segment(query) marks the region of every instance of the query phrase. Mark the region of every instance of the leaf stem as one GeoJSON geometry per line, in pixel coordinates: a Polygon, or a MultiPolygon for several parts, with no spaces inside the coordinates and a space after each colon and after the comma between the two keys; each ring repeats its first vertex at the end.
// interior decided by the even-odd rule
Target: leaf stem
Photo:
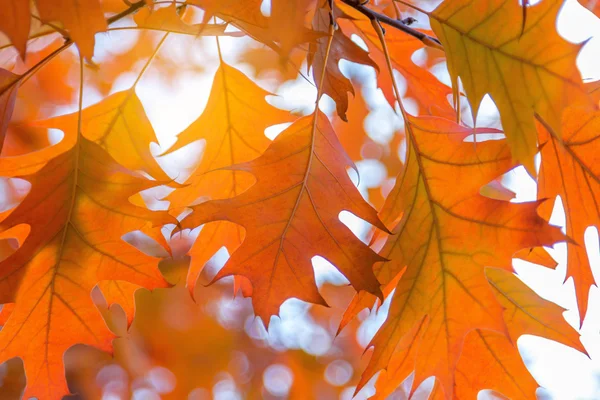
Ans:
{"type": "Polygon", "coordinates": [[[80,54],[80,78],[78,106],[78,125],[77,130],[78,140],[82,135],[82,118],[83,100],[84,78],[84,63],[83,58],[80,54]]]}
{"type": "Polygon", "coordinates": [[[399,91],[395,76],[393,72],[393,68],[391,60],[385,39],[385,35],[381,26],[379,20],[374,19],[370,21],[380,41],[382,46],[382,50],[386,61],[387,68],[389,72],[391,78],[393,90],[404,120],[406,120],[406,112],[403,105],[400,92],[399,91]]]}
{"type": "MultiPolygon", "coordinates": [[[[29,78],[50,61],[73,44],[72,39],[66,35],[64,44],[45,57],[24,73],[21,76],[15,83],[19,82],[22,84],[26,82],[29,78]]],[[[133,13],[146,4],[145,0],[141,0],[138,2],[133,4],[127,9],[107,19],[107,24],[111,24],[133,13]]],[[[62,30],[47,32],[47,34],[58,33],[64,36],[66,32],[62,30]]],[[[6,90],[12,86],[11,84],[4,89],[6,90]]],[[[48,25],[55,29],[57,29],[52,25],[48,25]]],[[[46,34],[40,36],[45,36],[46,34]]]]}
{"type": "Polygon", "coordinates": [[[335,21],[333,17],[333,9],[331,9],[330,16],[331,24],[330,22],[329,31],[327,45],[325,50],[325,54],[323,62],[323,69],[321,72],[320,83],[317,88],[316,108],[315,113],[318,111],[319,101],[323,94],[325,85],[324,83],[327,69],[327,65],[332,44],[335,31],[335,21]]]}
{"type": "Polygon", "coordinates": [[[168,31],[161,39],[158,44],[156,48],[150,56],[142,68],[136,79],[133,84],[131,90],[135,88],[153,60],[155,58],[163,44],[169,35],[168,31]]]}

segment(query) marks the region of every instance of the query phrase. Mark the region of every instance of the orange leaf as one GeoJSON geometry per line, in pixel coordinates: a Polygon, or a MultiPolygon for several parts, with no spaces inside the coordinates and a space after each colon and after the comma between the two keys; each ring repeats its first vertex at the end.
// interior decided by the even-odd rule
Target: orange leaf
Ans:
{"type": "Polygon", "coordinates": [[[16,99],[17,90],[20,80],[20,76],[4,69],[0,68],[0,152],[1,154],[9,123],[11,119],[16,99]]]}
{"type": "MultiPolygon", "coordinates": [[[[558,341],[585,353],[576,331],[566,323],[562,315],[564,309],[541,298],[513,274],[499,269],[487,268],[485,273],[493,288],[497,299],[504,309],[504,318],[512,341],[502,334],[477,329],[467,335],[456,369],[456,378],[453,395],[456,399],[474,399],[482,389],[492,389],[512,399],[528,399],[532,398],[538,385],[525,367],[515,342],[522,334],[531,334],[558,341]]],[[[381,374],[376,383],[377,395],[372,399],[382,399],[394,392],[396,388],[413,371],[418,341],[412,330],[403,337],[395,349],[386,372],[381,374]]],[[[443,398],[443,390],[437,383],[430,398],[437,396],[443,398]]],[[[419,324],[421,330],[425,324],[419,324]]]]}
{"type": "Polygon", "coordinates": [[[98,285],[107,303],[107,307],[111,307],[114,303],[120,305],[124,310],[127,320],[127,327],[131,326],[136,310],[134,298],[135,293],[141,286],[124,281],[114,280],[106,280],[98,283],[98,285]]]}
{"type": "Polygon", "coordinates": [[[268,21],[269,25],[269,33],[274,40],[280,44],[282,56],[287,57],[294,48],[303,43],[315,43],[317,39],[326,35],[326,32],[320,32],[309,29],[305,26],[305,20],[311,6],[314,8],[314,2],[311,0],[272,0],[271,5],[271,16],[268,21]]]}
{"type": "MultiPolygon", "coordinates": [[[[397,345],[391,358],[388,367],[380,375],[375,383],[376,393],[370,400],[384,400],[388,398],[404,380],[406,380],[413,371],[415,366],[415,361],[422,333],[427,324],[426,317],[421,322],[413,327],[400,341],[397,345]]],[[[357,387],[357,391],[365,385],[368,381],[367,377],[372,376],[378,370],[370,371],[369,369],[375,366],[369,363],[357,387]]]]}
{"type": "Polygon", "coordinates": [[[0,158],[0,175],[21,178],[30,182],[31,190],[22,202],[0,224],[0,230],[24,224],[29,225],[30,232],[22,246],[0,264],[1,303],[15,302],[14,310],[0,333],[0,360],[4,361],[13,357],[23,358],[28,381],[25,398],[33,396],[46,399],[59,399],[69,392],[64,377],[63,353],[77,342],[91,345],[110,352],[113,335],[107,328],[90,295],[92,288],[101,280],[123,280],[150,288],[168,286],[157,268],[157,260],[138,251],[121,239],[123,234],[140,228],[149,223],[164,224],[172,221],[167,212],[155,212],[135,206],[128,201],[129,196],[157,184],[141,178],[114,162],[106,152],[97,145],[81,137],[76,143],[69,133],[57,146],[21,156],[0,158]],[[43,157],[49,153],[55,156],[48,161],[43,157]]]}
{"type": "Polygon", "coordinates": [[[564,309],[540,297],[513,274],[500,269],[486,268],[486,275],[493,288],[497,299],[504,309],[504,317],[511,339],[498,333],[480,330],[476,330],[468,334],[456,370],[456,380],[453,394],[455,398],[464,399],[476,398],[480,390],[491,389],[511,399],[527,400],[535,397],[535,392],[538,386],[521,359],[516,342],[521,335],[527,334],[534,335],[557,341],[585,353],[578,334],[564,319],[562,315],[564,309]]]}
{"type": "MultiPolygon", "coordinates": [[[[477,399],[480,391],[485,389],[498,391],[508,395],[510,399],[528,400],[535,397],[535,392],[538,386],[524,364],[515,343],[511,342],[505,335],[496,332],[477,329],[467,334],[461,354],[456,369],[456,380],[451,397],[457,399],[477,399]]],[[[401,382],[408,377],[414,366],[418,343],[411,331],[399,344],[391,360],[387,371],[379,376],[375,385],[377,391],[371,400],[382,400],[394,392],[401,382]],[[403,344],[407,338],[413,340],[409,343],[403,344]]],[[[443,387],[436,381],[429,397],[430,400],[446,398],[443,387]]],[[[413,385],[413,392],[417,387],[413,385]]]]}
{"type": "MultiPolygon", "coordinates": [[[[600,156],[598,150],[598,143],[600,128],[600,112],[590,113],[583,109],[571,108],[564,114],[563,122],[562,137],[558,136],[555,130],[550,133],[540,127],[540,141],[543,145],[541,150],[542,160],[539,179],[539,198],[554,198],[560,195],[566,215],[566,233],[573,241],[567,243],[567,277],[573,277],[581,321],[586,316],[590,287],[595,284],[585,246],[584,235],[588,226],[600,227],[600,156]]],[[[552,202],[548,202],[541,210],[544,217],[549,218],[552,212],[552,202]]]]}
{"type": "Polygon", "coordinates": [[[456,381],[452,397],[459,399],[476,399],[480,390],[491,389],[514,400],[528,400],[536,398],[536,390],[538,385],[527,369],[519,353],[516,343],[511,342],[507,337],[500,333],[482,330],[475,330],[467,335],[462,353],[456,369],[456,381]]]}
{"type": "MultiPolygon", "coordinates": [[[[485,197],[479,194],[480,187],[513,167],[506,141],[488,141],[474,145],[463,140],[474,130],[461,127],[450,121],[434,117],[413,117],[407,115],[405,120],[408,143],[406,167],[389,196],[381,213],[384,222],[394,221],[401,212],[401,219],[380,253],[390,261],[376,268],[377,275],[384,284],[406,266],[406,270],[399,281],[391,304],[388,318],[371,343],[375,348],[369,369],[371,373],[388,366],[397,342],[427,315],[429,322],[423,333],[416,363],[415,387],[432,374],[439,380],[447,395],[452,392],[455,370],[465,335],[474,328],[505,331],[501,310],[485,278],[483,267],[491,265],[500,266],[510,265],[512,254],[521,248],[551,244],[564,238],[559,230],[546,224],[536,213],[539,203],[514,204],[485,197]]],[[[368,381],[369,374],[362,381],[368,381]]]]}
{"type": "Polygon", "coordinates": [[[555,269],[558,264],[550,254],[542,247],[534,247],[536,248],[523,249],[514,254],[514,257],[526,261],[536,264],[544,266],[551,269],[555,269]]]}
{"type": "MultiPolygon", "coordinates": [[[[199,198],[220,199],[236,196],[248,189],[254,181],[253,177],[247,173],[225,168],[237,163],[246,162],[261,155],[270,143],[264,133],[268,126],[292,120],[289,112],[277,109],[266,102],[265,97],[271,94],[262,89],[241,72],[223,62],[216,73],[207,105],[202,115],[179,135],[177,143],[164,154],[168,154],[198,140],[204,140],[206,145],[200,165],[183,187],[178,189],[167,198],[171,203],[171,207],[177,210],[196,203],[199,198]]],[[[206,263],[224,245],[231,254],[238,248],[244,237],[243,229],[237,225],[222,221],[217,221],[204,226],[189,253],[192,258],[186,284],[192,295],[199,275],[206,263]]]]}
{"type": "Polygon", "coordinates": [[[2,305],[2,309],[0,311],[0,326],[4,326],[12,313],[15,307],[15,303],[7,303],[2,305]]]}
{"type": "Polygon", "coordinates": [[[29,34],[31,18],[30,13],[30,0],[0,0],[0,10],[2,10],[0,16],[0,30],[6,34],[18,51],[22,59],[25,59],[26,48],[29,34]]]}
{"type": "MultiPolygon", "coordinates": [[[[423,113],[434,115],[452,117],[455,113],[448,100],[448,95],[453,91],[440,81],[426,69],[416,65],[412,60],[412,55],[418,50],[425,46],[422,41],[392,28],[386,30],[385,38],[392,66],[399,71],[406,80],[407,89],[406,96],[415,98],[423,113]]],[[[362,16],[347,23],[344,19],[340,23],[351,28],[350,33],[357,32],[364,38],[371,56],[378,65],[385,65],[385,59],[379,39],[373,29],[370,21],[362,16]]],[[[393,106],[396,100],[392,88],[393,86],[390,75],[387,71],[377,75],[377,82],[388,102],[393,106]]]]}
{"type": "Polygon", "coordinates": [[[269,45],[273,42],[268,31],[268,18],[261,13],[261,8],[262,0],[248,0],[244,1],[232,0],[190,0],[189,3],[196,5],[202,8],[205,12],[203,22],[206,23],[211,17],[215,16],[228,23],[230,23],[256,40],[269,45]]]}
{"type": "Polygon", "coordinates": [[[579,334],[564,320],[563,315],[565,309],[549,301],[543,299],[513,274],[509,272],[492,268],[486,268],[486,275],[493,288],[497,299],[504,309],[504,316],[511,339],[515,342],[521,335],[528,334],[539,336],[562,343],[587,354],[579,339],[579,334]]]}
{"type": "MultiPolygon", "coordinates": [[[[339,68],[339,63],[342,59],[379,69],[377,65],[362,48],[355,43],[339,28],[335,30],[328,56],[327,53],[329,37],[321,37],[316,44],[309,45],[308,64],[312,66],[316,87],[322,87],[323,92],[331,97],[335,102],[338,115],[342,120],[347,121],[346,113],[348,108],[348,93],[354,94],[353,86],[349,79],[344,76],[339,68]],[[325,69],[324,80],[322,83],[321,78],[325,69]],[[324,65],[326,59],[328,65],[324,65]]],[[[330,9],[325,0],[316,12],[313,21],[313,30],[326,34],[330,26],[330,9]]],[[[337,18],[342,12],[336,8],[334,13],[337,18]]],[[[341,17],[347,17],[343,12],[341,17]]]]}
{"type": "Polygon", "coordinates": [[[107,25],[102,9],[98,0],[38,0],[36,1],[42,21],[51,23],[58,21],[68,30],[72,40],[76,43],[82,56],[89,60],[93,57],[95,41],[94,37],[96,33],[106,31],[107,25]]]}
{"type": "Polygon", "coordinates": [[[586,8],[592,12],[597,16],[600,16],[600,2],[597,0],[578,0],[578,1],[582,6],[586,8]]]}
{"type": "Polygon", "coordinates": [[[262,156],[252,161],[232,166],[232,170],[251,172],[256,178],[256,184],[240,195],[231,199],[209,201],[193,207],[193,213],[180,222],[185,229],[212,221],[225,219],[246,228],[246,238],[240,247],[231,257],[215,279],[230,275],[243,275],[249,279],[253,288],[252,297],[255,313],[267,324],[285,300],[292,297],[314,303],[325,304],[317,289],[311,263],[312,256],[320,255],[327,259],[343,273],[357,291],[364,290],[380,296],[379,284],[372,271],[372,264],[382,259],[352,234],[339,219],[339,212],[347,210],[381,229],[385,229],[373,209],[362,198],[347,175],[346,166],[353,165],[342,149],[325,115],[317,111],[314,115],[301,118],[277,137],[262,156]]]}

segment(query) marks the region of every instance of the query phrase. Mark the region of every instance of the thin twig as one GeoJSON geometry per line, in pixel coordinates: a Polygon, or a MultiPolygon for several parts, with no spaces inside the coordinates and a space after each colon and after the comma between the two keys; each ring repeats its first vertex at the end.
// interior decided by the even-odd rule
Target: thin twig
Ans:
{"type": "MultiPolygon", "coordinates": [[[[0,94],[1,95],[16,84],[23,84],[45,65],[58,55],[71,46],[73,42],[70,37],[66,36],[63,44],[41,60],[24,73],[17,79],[9,85],[6,86],[1,89],[0,94]]],[[[111,24],[133,13],[146,4],[145,0],[142,0],[137,3],[133,4],[126,10],[107,19],[107,24],[111,24]]],[[[55,32],[64,35],[64,31],[57,31],[55,32]]],[[[48,34],[55,33],[53,30],[52,32],[48,32],[48,34]]]]}
{"type": "Polygon", "coordinates": [[[72,45],[74,43],[70,39],[66,39],[64,43],[37,63],[21,75],[19,79],[20,83],[23,84],[40,69],[63,51],[72,45]]]}
{"type": "Polygon", "coordinates": [[[123,11],[107,19],[107,24],[111,24],[135,12],[147,4],[145,0],[141,0],[137,2],[132,4],[131,5],[131,6],[123,11]]]}
{"type": "Polygon", "coordinates": [[[395,28],[405,33],[418,39],[427,45],[438,48],[443,50],[442,44],[438,39],[412,28],[404,23],[400,20],[392,18],[386,15],[376,12],[364,5],[358,0],[342,0],[342,2],[350,6],[369,18],[371,20],[375,20],[379,22],[395,28]]]}

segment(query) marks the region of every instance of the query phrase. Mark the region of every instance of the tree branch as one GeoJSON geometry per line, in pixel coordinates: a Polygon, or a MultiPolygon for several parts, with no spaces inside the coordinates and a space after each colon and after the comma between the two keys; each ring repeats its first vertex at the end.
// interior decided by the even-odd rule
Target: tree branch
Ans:
{"type": "Polygon", "coordinates": [[[107,19],[107,24],[109,25],[135,12],[139,9],[146,5],[146,0],[141,0],[137,2],[132,4],[128,8],[117,14],[107,19]]]}
{"type": "MultiPolygon", "coordinates": [[[[49,25],[55,30],[46,32],[42,35],[38,36],[39,37],[56,33],[63,35],[65,42],[59,47],[52,52],[22,74],[21,73],[20,77],[4,87],[0,88],[0,95],[2,95],[16,84],[22,84],[25,82],[45,65],[55,57],[71,46],[73,43],[72,39],[62,30],[56,30],[55,26],[49,25]]],[[[146,4],[146,0],[141,0],[136,3],[132,4],[125,10],[107,19],[107,24],[109,25],[135,12],[146,4]]],[[[9,46],[13,46],[12,42],[9,46]]],[[[5,47],[0,47],[1,49],[5,47]]]]}
{"type": "Polygon", "coordinates": [[[358,0],[342,0],[342,2],[355,9],[372,20],[378,21],[380,23],[384,23],[418,39],[428,46],[434,47],[443,50],[442,44],[438,39],[410,27],[400,20],[391,18],[386,15],[378,13],[367,7],[358,0]]]}

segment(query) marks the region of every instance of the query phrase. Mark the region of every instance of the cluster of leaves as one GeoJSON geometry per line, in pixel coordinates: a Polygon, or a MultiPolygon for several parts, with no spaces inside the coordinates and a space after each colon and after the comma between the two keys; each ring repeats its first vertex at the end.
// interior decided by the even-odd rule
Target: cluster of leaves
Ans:
{"type": "Polygon", "coordinates": [[[356,389],[360,390],[379,370],[375,398],[385,398],[414,372],[411,395],[427,377],[436,377],[430,398],[476,399],[479,390],[490,389],[514,399],[534,399],[537,384],[524,366],[515,343],[521,335],[530,334],[558,341],[585,353],[576,331],[563,320],[562,308],[539,297],[513,274],[510,260],[516,256],[551,268],[556,265],[542,247],[566,240],[568,252],[568,276],[574,280],[580,317],[585,317],[593,277],[584,244],[584,230],[600,224],[599,113],[593,87],[585,87],[574,62],[581,47],[564,41],[555,29],[560,0],[545,0],[533,6],[513,0],[445,0],[430,13],[413,4],[385,1],[366,3],[355,0],[272,0],[269,17],[261,12],[262,0],[112,1],[88,0],[12,0],[1,2],[0,30],[10,39],[0,50],[18,54],[4,59],[0,74],[0,176],[29,187],[3,185],[3,200],[10,204],[0,212],[0,323],[0,363],[15,357],[22,358],[27,379],[24,398],[59,399],[69,393],[64,370],[64,352],[80,343],[111,352],[114,336],[91,295],[99,289],[107,304],[121,304],[131,325],[135,312],[134,291],[170,287],[158,268],[160,258],[143,253],[122,239],[129,232],[140,231],[171,252],[161,228],[175,226],[171,234],[203,226],[190,250],[186,284],[192,297],[201,271],[222,246],[232,255],[212,281],[233,275],[236,290],[252,300],[253,311],[267,326],[288,298],[327,305],[317,285],[311,261],[317,255],[331,262],[357,292],[341,319],[340,331],[361,312],[392,295],[389,315],[372,340],[373,353],[356,389]],[[161,157],[203,140],[204,150],[195,155],[197,167],[185,182],[176,182],[161,167],[149,147],[158,140],[135,89],[138,82],[169,37],[216,36],[219,64],[205,110],[161,157]],[[258,69],[275,71],[281,83],[304,73],[296,66],[305,62],[317,90],[314,112],[299,117],[267,103],[269,92],[222,58],[219,37],[249,37],[262,45],[246,55],[258,69]],[[385,147],[368,139],[361,124],[367,112],[360,91],[340,69],[341,59],[376,69],[376,84],[404,122],[404,129],[385,147]],[[391,192],[371,192],[369,205],[347,174],[372,146],[392,177],[398,175],[391,192]],[[162,33],[158,44],[140,37],[136,58],[112,57],[95,64],[95,38],[120,29],[162,33]],[[521,164],[537,180],[539,202],[515,203],[498,178],[521,164]],[[474,118],[487,93],[498,107],[503,130],[470,127],[460,121],[460,96],[467,98],[474,118]],[[419,49],[430,51],[430,58],[446,59],[453,87],[444,86],[425,66],[416,66],[411,57],[419,49]],[[338,217],[345,210],[374,226],[370,246],[361,241],[338,217]],[[168,210],[149,210],[139,192],[169,186],[168,210]],[[136,69],[139,60],[144,64],[131,88],[107,95],[120,72],[136,69]],[[66,81],[72,65],[78,66],[77,111],[67,115],[58,109],[74,97],[66,81]],[[548,223],[554,201],[559,196],[566,212],[566,234],[548,223]],[[430,20],[432,31],[414,29],[403,14],[407,9],[417,10],[430,20]],[[406,112],[396,75],[406,80],[406,96],[415,100],[420,116],[406,112]],[[336,103],[333,121],[317,107],[324,94],[336,103]],[[94,86],[103,99],[84,108],[84,86],[94,86]],[[264,134],[266,127],[291,122],[272,142],[264,134]],[[48,128],[61,130],[63,138],[52,145],[45,139],[48,128]],[[503,133],[502,139],[481,141],[478,134],[503,133]],[[56,105],[54,112],[40,110],[40,103],[56,105]],[[401,143],[407,148],[403,163],[397,155],[401,143]],[[367,50],[350,38],[359,36],[367,50]],[[540,153],[539,171],[533,158],[540,153]]]}

